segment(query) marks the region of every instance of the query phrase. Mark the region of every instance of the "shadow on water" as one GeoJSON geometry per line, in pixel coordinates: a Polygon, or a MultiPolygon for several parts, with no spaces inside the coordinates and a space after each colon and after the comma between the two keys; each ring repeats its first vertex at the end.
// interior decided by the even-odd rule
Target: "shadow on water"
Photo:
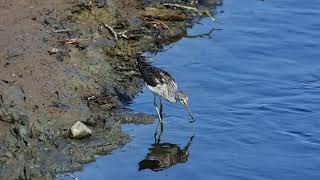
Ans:
{"type": "Polygon", "coordinates": [[[157,137],[157,133],[155,133],[155,143],[151,145],[147,154],[145,158],[138,163],[139,165],[139,171],[146,169],[149,169],[153,171],[161,171],[171,167],[179,163],[185,163],[188,161],[189,157],[189,148],[193,141],[194,137],[194,135],[190,137],[186,145],[182,147],[176,144],[165,142],[161,142],[161,136],[163,132],[163,126],[161,123],[161,131],[157,137]]]}
{"type": "MultiPolygon", "coordinates": [[[[186,37],[168,48],[165,53],[159,52],[153,65],[166,70],[176,78],[179,88],[186,90],[190,98],[190,107],[196,119],[196,140],[191,134],[193,124],[186,122],[188,115],[180,105],[165,103],[165,116],[163,132],[154,139],[153,134],[157,126],[156,123],[146,126],[124,125],[124,129],[134,137],[132,142],[109,156],[102,157],[94,163],[87,165],[84,172],[76,172],[75,175],[81,179],[130,179],[149,180],[178,179],[191,180],[195,179],[244,180],[252,179],[261,180],[283,179],[298,180],[302,179],[315,180],[320,179],[319,167],[320,137],[320,101],[319,60],[320,24],[314,15],[320,15],[320,2],[307,3],[299,0],[265,1],[253,0],[227,0],[216,10],[223,11],[217,18],[216,28],[224,29],[207,33],[212,27],[212,23],[208,18],[187,31],[189,35],[205,34],[191,38],[186,37]]],[[[155,114],[152,93],[145,88],[143,93],[136,98],[130,106],[133,111],[155,114]]]]}

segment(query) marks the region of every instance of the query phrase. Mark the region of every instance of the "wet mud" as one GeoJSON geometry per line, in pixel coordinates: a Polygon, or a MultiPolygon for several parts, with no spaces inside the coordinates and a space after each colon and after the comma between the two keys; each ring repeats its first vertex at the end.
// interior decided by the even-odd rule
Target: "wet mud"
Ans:
{"type": "Polygon", "coordinates": [[[88,0],[1,0],[0,5],[0,127],[0,179],[54,179],[57,174],[81,169],[83,164],[95,160],[95,156],[99,154],[106,154],[130,141],[130,136],[121,132],[121,124],[126,123],[148,124],[153,122],[154,117],[148,114],[131,112],[126,106],[142,89],[143,84],[137,66],[136,58],[145,52],[156,53],[169,44],[177,41],[187,35],[186,29],[204,15],[184,9],[168,7],[162,4],[171,3],[195,7],[202,9],[214,6],[218,1],[199,1],[199,3],[175,1],[99,0],[92,1],[88,0]],[[77,121],[81,121],[92,130],[92,136],[80,139],[73,139],[70,135],[70,129],[77,121]]]}

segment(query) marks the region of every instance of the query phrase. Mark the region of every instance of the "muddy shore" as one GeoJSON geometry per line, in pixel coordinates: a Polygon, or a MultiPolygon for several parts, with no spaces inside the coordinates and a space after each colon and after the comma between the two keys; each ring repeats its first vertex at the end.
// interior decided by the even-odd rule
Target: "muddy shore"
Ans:
{"type": "Polygon", "coordinates": [[[154,117],[148,114],[131,112],[126,106],[142,89],[143,83],[137,68],[136,57],[145,52],[155,54],[165,46],[177,41],[187,35],[186,29],[203,16],[196,12],[163,4],[168,3],[194,7],[202,12],[214,6],[219,1],[213,0],[200,1],[196,3],[174,0],[141,1],[135,0],[49,0],[45,1],[37,0],[1,0],[0,5],[0,125],[0,179],[54,179],[57,174],[81,169],[83,164],[95,160],[95,155],[108,153],[130,141],[129,135],[122,133],[120,123],[131,123],[148,124],[153,122],[154,117]],[[89,127],[93,133],[90,137],[79,139],[73,139],[70,135],[70,129],[79,120],[89,127]]]}

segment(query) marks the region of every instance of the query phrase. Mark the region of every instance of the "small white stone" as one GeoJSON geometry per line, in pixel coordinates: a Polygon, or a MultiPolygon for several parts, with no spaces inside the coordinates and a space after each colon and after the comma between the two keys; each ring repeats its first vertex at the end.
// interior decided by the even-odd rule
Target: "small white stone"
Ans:
{"type": "Polygon", "coordinates": [[[50,55],[59,53],[60,51],[60,50],[56,48],[52,48],[48,51],[50,55]]]}
{"type": "Polygon", "coordinates": [[[75,139],[79,139],[87,137],[91,135],[92,135],[92,130],[90,129],[84,124],[81,122],[79,121],[75,123],[71,128],[71,137],[75,139]]]}

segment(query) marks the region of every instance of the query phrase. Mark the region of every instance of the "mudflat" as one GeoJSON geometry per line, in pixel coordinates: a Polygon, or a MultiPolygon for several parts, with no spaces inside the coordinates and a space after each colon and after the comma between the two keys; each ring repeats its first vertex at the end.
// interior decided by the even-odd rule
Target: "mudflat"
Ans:
{"type": "MultiPolygon", "coordinates": [[[[96,154],[105,154],[121,146],[130,140],[129,136],[121,132],[121,123],[152,123],[154,117],[148,114],[131,112],[126,106],[141,90],[143,85],[137,66],[136,58],[145,52],[156,53],[166,45],[177,41],[186,35],[186,28],[191,26],[196,17],[200,18],[199,14],[187,9],[167,6],[161,1],[115,0],[80,1],[68,0],[0,0],[0,128],[0,179],[54,179],[57,174],[81,169],[83,163],[93,161],[96,154]],[[92,130],[92,135],[81,139],[75,139],[70,135],[71,127],[79,120],[92,130]]],[[[213,6],[217,1],[210,1],[209,5],[213,6]]],[[[191,6],[188,2],[180,5],[191,6]]]]}

